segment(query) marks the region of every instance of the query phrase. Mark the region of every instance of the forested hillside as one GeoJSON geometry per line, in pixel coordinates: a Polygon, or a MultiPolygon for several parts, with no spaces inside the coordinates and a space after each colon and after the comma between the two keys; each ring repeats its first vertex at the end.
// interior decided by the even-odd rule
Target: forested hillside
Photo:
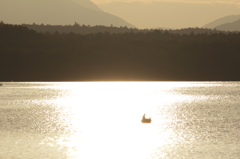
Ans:
{"type": "Polygon", "coordinates": [[[240,61],[240,44],[239,46],[240,37],[240,33],[218,33],[180,34],[172,34],[166,31],[155,30],[147,32],[106,33],[85,34],[67,33],[61,34],[57,32],[52,34],[48,33],[38,33],[23,26],[11,25],[0,23],[0,81],[100,81],[118,80],[151,81],[160,81],[164,80],[173,81],[195,81],[212,80],[216,81],[231,80],[240,80],[240,61]]]}

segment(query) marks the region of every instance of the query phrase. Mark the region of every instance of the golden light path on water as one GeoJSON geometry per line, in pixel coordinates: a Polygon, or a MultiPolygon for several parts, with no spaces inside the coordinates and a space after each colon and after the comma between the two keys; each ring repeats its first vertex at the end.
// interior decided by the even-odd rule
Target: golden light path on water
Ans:
{"type": "MultiPolygon", "coordinates": [[[[143,159],[154,158],[159,147],[168,148],[176,146],[179,142],[176,136],[176,131],[170,128],[168,124],[175,119],[167,112],[176,108],[174,104],[183,100],[192,100],[188,97],[182,96],[178,94],[174,94],[173,91],[176,87],[187,87],[190,83],[170,82],[78,82],[69,82],[51,86],[51,88],[59,89],[59,95],[50,102],[60,107],[63,113],[62,122],[64,121],[70,130],[68,134],[65,134],[58,138],[58,144],[62,147],[66,147],[69,158],[94,159],[98,158],[111,159],[143,159]],[[151,124],[143,124],[139,121],[144,113],[147,117],[151,117],[153,120],[151,124]]],[[[164,152],[161,156],[157,157],[164,157],[164,152]]]]}

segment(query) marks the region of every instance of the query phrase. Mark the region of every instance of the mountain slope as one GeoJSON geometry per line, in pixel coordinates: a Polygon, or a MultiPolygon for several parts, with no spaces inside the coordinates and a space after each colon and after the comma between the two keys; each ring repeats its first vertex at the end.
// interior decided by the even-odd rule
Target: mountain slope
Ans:
{"type": "Polygon", "coordinates": [[[213,21],[203,26],[205,28],[215,28],[220,25],[228,23],[231,23],[240,19],[240,15],[229,15],[231,16],[226,16],[213,21]]]}
{"type": "Polygon", "coordinates": [[[89,25],[101,25],[110,26],[111,24],[115,26],[120,26],[135,27],[122,19],[116,16],[107,13],[102,11],[93,10],[82,6],[72,1],[66,0],[20,0],[22,1],[16,0],[0,0],[0,19],[6,23],[18,24],[27,23],[35,23],[42,24],[40,23],[55,25],[59,25],[74,24],[75,21],[80,24],[89,25]]]}
{"type": "Polygon", "coordinates": [[[102,11],[99,7],[89,0],[73,0],[71,1],[75,2],[80,5],[86,8],[93,9],[93,10],[102,11]]]}
{"type": "Polygon", "coordinates": [[[223,24],[216,27],[214,27],[218,30],[229,31],[240,31],[240,19],[236,21],[235,22],[223,24]]]}

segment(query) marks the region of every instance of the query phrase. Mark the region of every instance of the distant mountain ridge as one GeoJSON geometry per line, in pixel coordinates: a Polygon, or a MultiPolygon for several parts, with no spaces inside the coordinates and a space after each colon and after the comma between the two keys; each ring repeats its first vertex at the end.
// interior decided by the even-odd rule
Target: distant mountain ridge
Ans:
{"type": "Polygon", "coordinates": [[[218,30],[227,31],[240,31],[240,19],[236,21],[235,22],[223,24],[216,27],[214,27],[218,30]]]}
{"type": "Polygon", "coordinates": [[[60,25],[65,25],[74,24],[75,21],[80,24],[89,25],[93,26],[98,25],[110,26],[111,25],[119,27],[120,26],[134,27],[134,26],[122,19],[114,15],[104,12],[97,8],[98,7],[88,0],[79,0],[78,5],[75,1],[69,0],[20,0],[22,1],[16,0],[0,0],[0,20],[6,23],[17,24],[21,24],[25,23],[28,24],[35,23],[40,24],[45,23],[43,24],[60,25]],[[80,5],[80,2],[85,5],[84,6],[80,5]]]}
{"type": "Polygon", "coordinates": [[[236,21],[240,19],[240,15],[229,15],[231,16],[226,16],[215,20],[203,26],[205,28],[217,28],[219,26],[227,23],[231,23],[236,21]]]}

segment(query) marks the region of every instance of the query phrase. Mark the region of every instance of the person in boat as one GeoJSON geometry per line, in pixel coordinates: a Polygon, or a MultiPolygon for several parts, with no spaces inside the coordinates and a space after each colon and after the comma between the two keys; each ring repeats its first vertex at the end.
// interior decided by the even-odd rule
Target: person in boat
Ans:
{"type": "Polygon", "coordinates": [[[147,119],[145,117],[145,113],[142,117],[143,120],[147,119]]]}

